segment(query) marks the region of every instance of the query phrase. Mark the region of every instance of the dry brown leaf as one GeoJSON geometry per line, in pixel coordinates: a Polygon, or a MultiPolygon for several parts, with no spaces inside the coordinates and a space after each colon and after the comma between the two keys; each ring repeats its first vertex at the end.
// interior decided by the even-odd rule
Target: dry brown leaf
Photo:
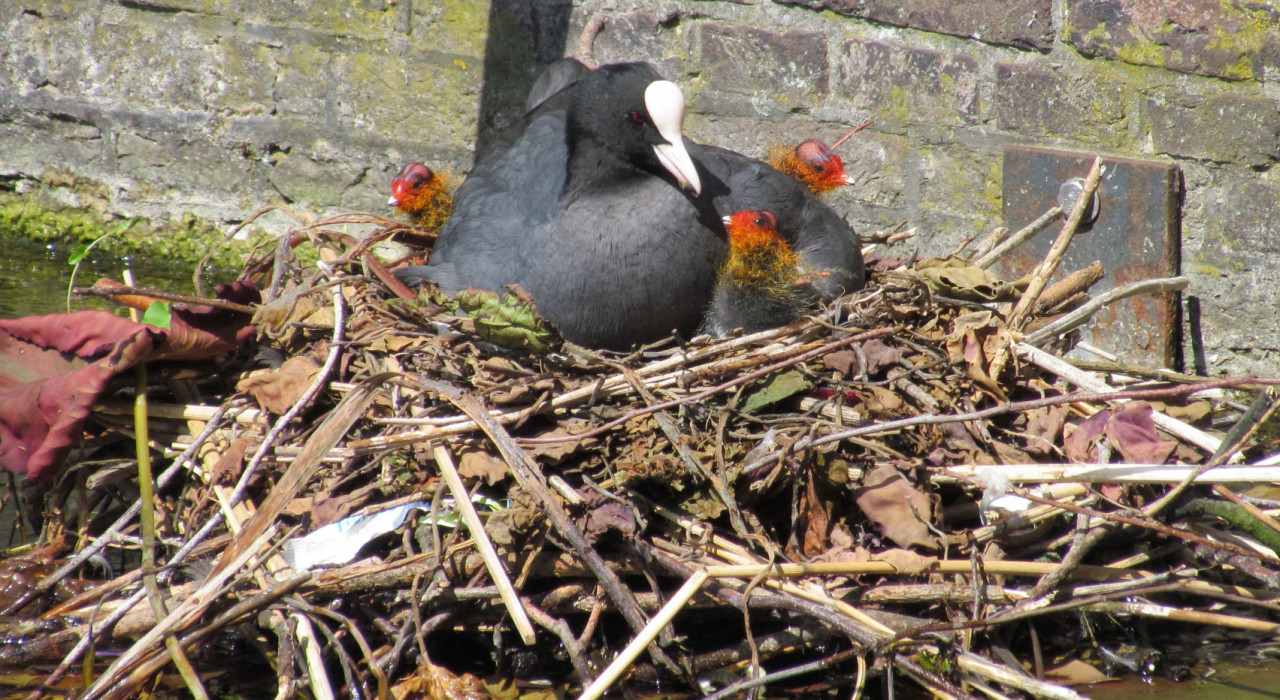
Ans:
{"type": "Polygon", "coordinates": [[[428,662],[428,668],[419,670],[415,675],[406,678],[390,688],[391,697],[397,700],[482,700],[490,697],[482,681],[471,674],[456,675],[446,668],[428,662]]]}
{"type": "MultiPolygon", "coordinates": [[[[571,439],[560,442],[530,445],[527,449],[533,457],[541,462],[553,465],[560,463],[568,456],[582,449],[597,446],[598,440],[593,437],[588,437],[577,439],[571,439]]],[[[573,431],[562,426],[541,433],[540,437],[548,438],[557,437],[570,437],[576,432],[585,431],[586,425],[580,429],[575,426],[573,431]]]]}
{"type": "Polygon", "coordinates": [[[1088,464],[1097,461],[1094,445],[1104,437],[1129,463],[1150,463],[1157,464],[1165,462],[1178,446],[1176,441],[1162,439],[1156,430],[1152,417],[1152,407],[1144,401],[1131,401],[1114,410],[1103,410],[1076,426],[1064,442],[1068,457],[1074,461],[1088,464]]]}
{"type": "Polygon", "coordinates": [[[800,525],[803,529],[800,539],[802,551],[806,558],[811,558],[825,552],[828,548],[828,540],[827,535],[830,524],[830,519],[826,502],[819,493],[815,479],[809,478],[807,482],[800,509],[802,516],[800,525]]]}
{"type": "Polygon", "coordinates": [[[835,371],[847,378],[858,376],[861,370],[861,363],[856,353],[852,350],[845,349],[825,354],[822,359],[823,363],[826,367],[835,371]]]}
{"type": "Polygon", "coordinates": [[[409,351],[427,346],[429,342],[426,338],[395,335],[385,335],[372,341],[369,346],[369,350],[373,352],[393,354],[409,351]]]}
{"type": "Polygon", "coordinates": [[[310,386],[319,370],[319,364],[313,359],[307,356],[295,356],[285,361],[279,369],[251,374],[240,381],[237,386],[237,390],[252,395],[263,409],[275,415],[282,415],[290,409],[310,386]]]}
{"type": "Polygon", "coordinates": [[[937,557],[922,555],[906,549],[891,549],[871,555],[871,561],[883,561],[892,565],[899,574],[912,575],[918,575],[927,572],[930,567],[937,562],[937,557]]]}
{"type": "Polygon", "coordinates": [[[937,549],[937,542],[924,518],[933,519],[932,499],[911,485],[896,469],[889,465],[877,465],[865,479],[863,487],[854,490],[853,494],[857,504],[867,517],[881,526],[885,536],[901,547],[919,546],[929,549],[937,549]]]}
{"type": "Polygon", "coordinates": [[[543,394],[556,389],[557,383],[553,378],[543,378],[530,383],[523,383],[512,386],[505,386],[486,395],[490,402],[496,405],[522,404],[530,403],[543,394]]]}
{"type": "Polygon", "coordinates": [[[1078,659],[1073,659],[1057,667],[1045,669],[1045,681],[1068,685],[1088,685],[1115,680],[1091,665],[1078,659]]]}
{"type": "Polygon", "coordinates": [[[1098,458],[1096,451],[1096,443],[1103,437],[1106,424],[1110,417],[1110,410],[1103,410],[1078,424],[1072,427],[1066,436],[1063,446],[1069,460],[1079,463],[1095,463],[1098,458]]]}
{"type": "Polygon", "coordinates": [[[1129,401],[1113,413],[1105,428],[1106,435],[1128,462],[1158,464],[1164,463],[1178,446],[1174,440],[1162,440],[1156,430],[1152,416],[1153,412],[1151,405],[1143,401],[1129,401]]]}
{"type": "Polygon", "coordinates": [[[930,288],[937,292],[950,297],[982,302],[993,301],[1012,301],[1018,298],[1018,290],[1012,285],[1000,279],[988,270],[973,265],[966,260],[955,256],[944,258],[929,258],[919,261],[914,269],[930,288]]]}
{"type": "Polygon", "coordinates": [[[589,541],[594,543],[608,533],[615,532],[627,538],[635,537],[637,525],[633,509],[626,504],[604,496],[595,491],[588,491],[583,495],[587,502],[587,511],[583,530],[589,541]]]}
{"type": "Polygon", "coordinates": [[[1030,453],[1039,456],[1044,456],[1054,452],[1070,409],[1066,406],[1055,406],[1042,409],[1035,409],[1029,413],[1026,430],[1028,438],[1025,450],[1030,453]]]}
{"type": "Polygon", "coordinates": [[[890,390],[879,387],[867,387],[860,393],[869,412],[876,415],[896,417],[901,413],[904,403],[900,395],[890,390]]]}
{"type": "Polygon", "coordinates": [[[305,516],[311,513],[314,507],[314,499],[310,496],[292,499],[281,511],[284,514],[294,517],[298,517],[305,516]]]}
{"type": "Polygon", "coordinates": [[[861,347],[867,361],[867,372],[874,375],[886,367],[900,365],[902,358],[903,349],[889,345],[878,339],[872,339],[863,343],[861,347]]]}
{"type": "Polygon", "coordinates": [[[334,496],[327,489],[317,494],[312,498],[313,504],[311,511],[312,522],[315,527],[321,527],[342,520],[361,508],[375,495],[381,490],[382,486],[377,483],[371,483],[352,492],[334,496]]]}
{"type": "Polygon", "coordinates": [[[1001,321],[990,310],[959,315],[954,322],[954,329],[945,339],[945,344],[949,358],[953,363],[965,363],[967,377],[980,385],[998,394],[1002,392],[997,383],[989,377],[988,368],[991,357],[1003,342],[1001,321]]]}
{"type": "Polygon", "coordinates": [[[997,440],[992,440],[991,444],[996,453],[998,463],[1003,464],[1025,464],[1034,462],[1030,455],[1025,451],[1013,445],[997,440]]]}
{"type": "Polygon", "coordinates": [[[1184,422],[1193,423],[1203,419],[1212,411],[1212,404],[1207,401],[1196,401],[1186,405],[1168,404],[1151,400],[1152,409],[1184,422]]]}
{"type": "Polygon", "coordinates": [[[492,486],[506,478],[509,473],[508,465],[500,458],[486,451],[473,448],[465,448],[459,451],[457,470],[463,478],[483,478],[488,486],[492,486]]]}
{"type": "Polygon", "coordinates": [[[268,335],[274,336],[283,333],[291,326],[301,321],[313,313],[318,304],[311,295],[303,293],[305,288],[295,287],[268,303],[260,305],[254,313],[253,321],[254,325],[268,335]]]}
{"type": "Polygon", "coordinates": [[[250,443],[247,438],[240,437],[233,440],[223,453],[219,457],[217,461],[212,468],[210,478],[212,483],[229,486],[235,484],[241,475],[245,453],[250,443]]]}

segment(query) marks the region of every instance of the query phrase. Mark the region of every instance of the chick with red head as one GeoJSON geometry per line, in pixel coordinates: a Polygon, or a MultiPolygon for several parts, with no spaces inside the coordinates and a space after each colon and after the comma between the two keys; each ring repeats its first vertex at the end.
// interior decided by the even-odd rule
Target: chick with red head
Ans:
{"type": "Polygon", "coordinates": [[[776,219],[770,211],[745,209],[723,219],[728,235],[729,248],[728,257],[718,274],[711,303],[704,320],[703,331],[717,337],[726,337],[738,330],[749,333],[788,324],[797,320],[818,300],[800,269],[798,255],[778,233],[776,219]]]}
{"type": "Polygon", "coordinates": [[[391,196],[388,201],[388,205],[396,208],[410,216],[415,224],[424,228],[439,229],[449,218],[453,210],[451,177],[446,173],[437,173],[422,163],[414,162],[404,166],[391,184],[391,196]]]}
{"type": "Polygon", "coordinates": [[[841,158],[821,141],[811,139],[803,142],[791,150],[774,150],[770,163],[773,167],[800,182],[816,195],[820,195],[844,185],[852,184],[854,179],[845,172],[841,158]]]}

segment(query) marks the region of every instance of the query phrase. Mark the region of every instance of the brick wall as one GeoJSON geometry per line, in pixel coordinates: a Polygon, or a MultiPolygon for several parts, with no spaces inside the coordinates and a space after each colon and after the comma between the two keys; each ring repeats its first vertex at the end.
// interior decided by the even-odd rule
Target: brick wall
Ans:
{"type": "MultiPolygon", "coordinates": [[[[982,236],[1002,223],[1002,157],[1007,146],[1045,146],[1177,165],[1181,179],[1181,270],[1194,281],[1183,303],[1185,325],[1195,321],[1205,340],[1200,354],[1187,343],[1188,368],[1202,355],[1206,371],[1280,373],[1280,292],[1270,268],[1280,263],[1280,11],[1264,0],[898,0],[580,0],[133,0],[122,4],[18,0],[0,5],[0,24],[9,40],[0,46],[0,183],[65,202],[94,203],[120,213],[175,218],[188,211],[227,225],[274,200],[320,214],[350,208],[384,212],[387,180],[409,158],[465,170],[471,146],[516,113],[533,70],[572,48],[589,17],[608,6],[611,19],[594,46],[600,60],[650,60],[684,88],[690,103],[688,130],[695,138],[756,155],[812,136],[831,141],[868,118],[877,122],[840,149],[857,183],[828,198],[863,232],[906,222],[920,231],[911,245],[926,253],[945,253],[967,236],[982,236]],[[101,187],[64,186],[83,179],[101,187]]],[[[289,225],[284,216],[261,220],[270,229],[289,225]]]]}

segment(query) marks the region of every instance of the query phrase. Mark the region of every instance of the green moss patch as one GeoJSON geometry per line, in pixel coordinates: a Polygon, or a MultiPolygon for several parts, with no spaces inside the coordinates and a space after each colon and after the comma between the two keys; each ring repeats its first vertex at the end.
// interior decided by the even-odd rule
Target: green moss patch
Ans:
{"type": "Polygon", "coordinates": [[[108,254],[122,256],[130,255],[172,260],[176,262],[198,262],[213,248],[212,263],[219,268],[239,269],[243,264],[245,253],[266,234],[251,235],[251,240],[239,240],[223,243],[224,235],[210,224],[189,213],[176,222],[155,224],[144,218],[126,219],[102,212],[95,208],[74,208],[54,207],[40,201],[38,196],[0,191],[0,238],[16,238],[60,245],[87,244],[109,233],[113,234],[98,244],[97,248],[108,254]]]}

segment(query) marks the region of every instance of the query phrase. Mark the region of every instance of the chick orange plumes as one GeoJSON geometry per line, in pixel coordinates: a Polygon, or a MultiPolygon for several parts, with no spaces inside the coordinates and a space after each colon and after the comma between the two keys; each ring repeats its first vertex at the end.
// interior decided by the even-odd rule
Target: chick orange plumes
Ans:
{"type": "Polygon", "coordinates": [[[845,171],[841,158],[819,140],[806,140],[793,149],[774,149],[770,163],[775,168],[799,181],[815,194],[821,194],[847,184],[852,184],[853,180],[845,171]]]}
{"type": "Polygon", "coordinates": [[[415,162],[405,165],[391,184],[391,196],[387,205],[395,207],[411,216],[415,224],[429,229],[439,229],[452,214],[452,187],[451,178],[448,173],[437,173],[421,163],[415,162]]]}
{"type": "Polygon", "coordinates": [[[798,319],[815,300],[813,293],[803,282],[796,253],[777,232],[775,216],[770,212],[761,210],[744,210],[724,218],[729,242],[728,258],[718,274],[711,305],[704,321],[704,331],[718,337],[726,337],[739,328],[748,333],[787,324],[798,319]]]}

